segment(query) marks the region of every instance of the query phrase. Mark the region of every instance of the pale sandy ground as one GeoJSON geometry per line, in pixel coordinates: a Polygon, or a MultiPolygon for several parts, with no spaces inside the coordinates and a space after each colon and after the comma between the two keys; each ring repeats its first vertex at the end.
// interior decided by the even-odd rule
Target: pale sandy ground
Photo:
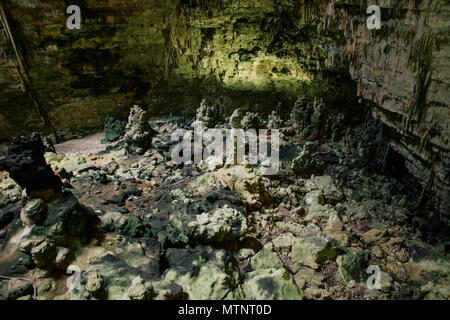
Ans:
{"type": "Polygon", "coordinates": [[[101,144],[101,140],[105,138],[105,134],[103,131],[102,133],[98,133],[84,137],[80,139],[75,139],[69,140],[61,144],[56,144],[55,147],[56,153],[73,154],[82,154],[97,153],[106,149],[110,144],[101,144]]]}

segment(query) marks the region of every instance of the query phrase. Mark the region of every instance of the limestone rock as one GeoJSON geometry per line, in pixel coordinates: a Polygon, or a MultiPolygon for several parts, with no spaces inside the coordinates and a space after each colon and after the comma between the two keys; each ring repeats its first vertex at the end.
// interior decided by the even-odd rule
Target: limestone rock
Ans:
{"type": "Polygon", "coordinates": [[[252,256],[250,266],[253,270],[266,269],[274,268],[276,269],[283,268],[283,264],[274,249],[273,244],[269,242],[265,245],[261,251],[259,251],[253,258],[252,256]]]}
{"type": "Polygon", "coordinates": [[[77,199],[70,192],[65,192],[62,199],[48,205],[47,217],[41,225],[33,225],[23,237],[20,242],[20,250],[27,254],[32,256],[38,266],[54,266],[55,264],[65,263],[65,255],[60,255],[58,263],[56,261],[58,247],[63,247],[67,248],[75,245],[82,240],[90,237],[96,230],[98,219],[95,213],[90,209],[79,204],[77,199]]]}
{"type": "Polygon", "coordinates": [[[312,269],[308,268],[303,268],[296,273],[294,279],[298,287],[303,290],[304,289],[308,286],[309,287],[318,287],[316,288],[323,286],[323,281],[324,279],[322,275],[312,269]]]}
{"type": "Polygon", "coordinates": [[[100,168],[98,165],[91,163],[83,163],[71,168],[73,169],[72,172],[77,175],[87,172],[91,170],[96,171],[100,170],[100,168]]]}
{"type": "Polygon", "coordinates": [[[141,237],[145,234],[146,230],[145,226],[139,218],[135,215],[131,213],[123,214],[119,212],[108,212],[99,219],[101,220],[100,227],[103,231],[116,232],[123,235],[127,235],[133,237],[141,237]]]}
{"type": "Polygon", "coordinates": [[[4,280],[0,282],[0,300],[16,300],[22,297],[29,295],[33,295],[34,290],[31,282],[13,278],[9,280],[4,280]]]}
{"type": "Polygon", "coordinates": [[[152,285],[147,283],[139,276],[137,276],[132,282],[130,288],[129,288],[127,293],[130,300],[151,300],[152,297],[154,293],[152,285]]]}
{"type": "Polygon", "coordinates": [[[212,171],[214,171],[223,167],[224,163],[224,157],[222,156],[213,156],[215,155],[208,157],[205,161],[205,163],[208,169],[212,171]]]}
{"type": "Polygon", "coordinates": [[[138,239],[125,237],[121,237],[122,239],[114,249],[114,254],[120,259],[125,262],[130,266],[148,274],[153,276],[158,277],[160,273],[160,244],[155,239],[143,237],[138,239]]]}
{"type": "Polygon", "coordinates": [[[231,116],[230,115],[229,123],[232,128],[237,129],[242,129],[242,121],[244,117],[244,114],[241,109],[237,108],[239,109],[235,109],[231,116]]]}
{"type": "Polygon", "coordinates": [[[272,112],[269,116],[267,125],[268,127],[268,129],[280,129],[283,125],[283,120],[277,115],[276,111],[272,111],[272,112]]]}
{"type": "Polygon", "coordinates": [[[47,215],[48,208],[46,203],[41,199],[33,199],[28,201],[26,205],[22,208],[21,213],[21,219],[24,224],[28,226],[39,225],[43,223],[47,215]]]}
{"type": "Polygon", "coordinates": [[[107,252],[107,253],[100,258],[90,263],[87,267],[83,268],[81,275],[81,286],[80,290],[72,290],[70,293],[70,300],[87,300],[91,299],[112,300],[130,300],[128,293],[134,279],[139,276],[147,283],[152,283],[153,281],[160,280],[145,272],[131,266],[119,258],[107,252]]]}
{"type": "Polygon", "coordinates": [[[310,223],[301,233],[299,238],[293,246],[290,256],[292,261],[316,269],[323,263],[328,260],[334,259],[337,255],[339,251],[338,245],[336,241],[320,231],[318,227],[310,223]]]}
{"type": "Polygon", "coordinates": [[[125,145],[125,150],[130,154],[137,154],[142,155],[151,147],[152,139],[155,133],[151,127],[149,123],[149,117],[147,112],[143,106],[134,105],[131,109],[126,128],[126,132],[124,137],[125,145]]]}
{"type": "Polygon", "coordinates": [[[320,167],[312,156],[315,144],[311,142],[306,142],[302,151],[300,155],[292,160],[291,166],[291,170],[297,175],[301,177],[309,178],[312,174],[320,172],[320,167]]]}
{"type": "Polygon", "coordinates": [[[293,128],[297,133],[301,133],[306,126],[309,119],[311,115],[309,109],[307,108],[308,104],[307,98],[304,96],[298,96],[290,115],[291,120],[293,128]]]}
{"type": "Polygon", "coordinates": [[[55,265],[58,269],[62,270],[66,270],[67,268],[75,257],[74,253],[70,249],[63,247],[58,247],[57,250],[57,254],[55,260],[55,265]]]}
{"type": "Polygon", "coordinates": [[[303,292],[298,288],[290,274],[283,268],[276,269],[271,267],[270,269],[259,269],[245,274],[243,287],[244,289],[245,298],[251,300],[303,300],[303,292]]]}
{"type": "Polygon", "coordinates": [[[309,192],[305,197],[305,202],[306,204],[311,206],[316,205],[324,205],[324,196],[322,191],[318,190],[316,190],[309,192]]]}
{"type": "Polygon", "coordinates": [[[339,202],[343,199],[343,195],[341,191],[337,188],[333,181],[332,177],[324,175],[326,176],[316,176],[306,181],[305,184],[306,188],[312,192],[315,191],[320,192],[323,196],[324,203],[331,204],[335,204],[339,202]]]}
{"type": "Polygon", "coordinates": [[[258,114],[253,112],[247,112],[244,116],[241,121],[241,126],[244,130],[248,130],[252,129],[255,130],[259,130],[262,122],[258,114]]]}
{"type": "Polygon", "coordinates": [[[152,283],[156,295],[153,300],[186,300],[188,297],[188,293],[184,292],[182,287],[174,282],[167,280],[157,281],[152,283]]]}
{"type": "Polygon", "coordinates": [[[85,287],[86,289],[94,298],[99,299],[105,298],[106,293],[105,288],[105,284],[104,280],[102,276],[96,272],[92,272],[88,273],[87,279],[85,287]]]}
{"type": "Polygon", "coordinates": [[[330,298],[330,293],[327,291],[323,289],[315,288],[307,288],[304,290],[305,300],[326,300],[330,298]]]}
{"type": "Polygon", "coordinates": [[[39,135],[35,133],[28,136],[24,136],[12,139],[8,148],[8,155],[0,160],[0,168],[9,172],[10,177],[16,181],[21,187],[26,189],[29,196],[45,200],[49,200],[57,194],[61,193],[62,182],[60,178],[56,176],[49,165],[47,165],[44,156],[45,148],[39,135]]]}
{"type": "Polygon", "coordinates": [[[329,218],[327,223],[326,230],[333,231],[342,231],[344,226],[337,212],[334,212],[329,218]]]}
{"type": "Polygon", "coordinates": [[[337,211],[329,205],[313,205],[308,209],[308,213],[304,220],[304,221],[309,222],[314,222],[317,220],[322,223],[322,222],[326,223],[332,216],[337,215],[337,211]]]}
{"type": "Polygon", "coordinates": [[[105,120],[104,128],[105,134],[105,138],[106,142],[113,142],[115,141],[124,134],[125,130],[126,124],[125,122],[120,120],[113,117],[107,117],[105,120]]]}
{"type": "Polygon", "coordinates": [[[365,279],[367,280],[368,276],[366,272],[367,264],[367,254],[360,248],[348,248],[344,254],[339,256],[336,260],[338,267],[338,275],[340,276],[341,280],[347,283],[352,280],[359,282],[365,279]]]}
{"type": "Polygon", "coordinates": [[[188,224],[188,227],[193,229],[192,233],[192,237],[196,239],[204,239],[205,243],[228,241],[243,239],[247,232],[247,224],[246,217],[240,212],[225,205],[224,207],[219,209],[213,213],[204,213],[196,216],[196,220],[188,224]]]}
{"type": "MultiPolygon", "coordinates": [[[[189,299],[200,300],[215,300],[223,298],[229,289],[236,283],[239,278],[239,268],[231,253],[222,249],[214,249],[210,247],[199,246],[193,249],[177,249],[171,248],[166,251],[166,258],[170,267],[166,272],[165,279],[175,282],[185,288],[189,296],[189,299]]],[[[239,293],[232,292],[226,298],[231,298],[239,293]]]]}
{"type": "Polygon", "coordinates": [[[42,268],[51,266],[54,262],[57,255],[57,249],[54,243],[51,242],[47,240],[36,246],[31,249],[31,255],[37,267],[42,268]]]}
{"type": "Polygon", "coordinates": [[[218,121],[222,118],[223,114],[223,107],[220,102],[214,105],[210,105],[205,99],[203,99],[200,106],[196,112],[196,120],[201,122],[205,129],[215,128],[218,121]]]}

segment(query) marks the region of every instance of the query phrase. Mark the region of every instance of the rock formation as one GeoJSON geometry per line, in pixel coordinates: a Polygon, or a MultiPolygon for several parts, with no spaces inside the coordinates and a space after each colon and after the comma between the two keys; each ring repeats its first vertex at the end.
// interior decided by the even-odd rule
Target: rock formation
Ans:
{"type": "Polygon", "coordinates": [[[143,106],[134,105],[131,109],[127,125],[125,129],[125,134],[124,138],[125,144],[125,150],[130,154],[137,154],[142,155],[150,148],[154,134],[154,132],[149,123],[149,117],[148,113],[143,106]]]}
{"type": "MultiPolygon", "coordinates": [[[[239,0],[165,1],[82,1],[83,27],[76,32],[66,30],[60,1],[0,1],[3,10],[0,28],[0,154],[4,154],[2,141],[11,139],[9,151],[0,161],[0,274],[30,278],[37,286],[37,299],[122,299],[129,300],[196,299],[337,299],[450,299],[450,262],[448,254],[450,215],[448,53],[449,6],[442,0],[407,1],[376,1],[381,8],[381,30],[369,30],[366,26],[368,1],[239,0]],[[220,157],[211,156],[202,163],[175,163],[171,157],[171,135],[178,129],[190,129],[200,120],[205,128],[276,129],[280,132],[280,171],[273,177],[260,172],[272,163],[268,158],[254,165],[223,164],[220,157]],[[59,141],[103,130],[107,141],[124,139],[98,154],[56,153],[55,141],[41,142],[38,134],[17,138],[11,137],[38,131],[44,136],[56,130],[59,141]],[[370,288],[368,271],[378,267],[377,289],[370,288]],[[4,18],[10,21],[14,37],[4,37],[4,18]],[[117,119],[124,119],[129,105],[131,109],[126,126],[117,119]],[[69,275],[67,286],[60,280],[69,275]]],[[[33,299],[32,283],[13,280],[0,281],[0,299],[33,299]]]]}
{"type": "Polygon", "coordinates": [[[33,198],[42,198],[45,200],[49,200],[54,196],[61,193],[62,183],[60,178],[53,172],[51,168],[46,162],[44,156],[45,148],[42,142],[39,134],[33,134],[29,136],[24,136],[12,139],[9,145],[7,156],[0,159],[0,168],[9,172],[11,178],[15,180],[22,188],[26,189],[27,194],[33,198]]]}

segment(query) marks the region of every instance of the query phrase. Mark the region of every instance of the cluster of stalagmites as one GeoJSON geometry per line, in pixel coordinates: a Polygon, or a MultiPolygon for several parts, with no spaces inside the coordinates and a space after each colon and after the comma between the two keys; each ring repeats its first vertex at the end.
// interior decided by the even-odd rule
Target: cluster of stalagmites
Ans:
{"type": "Polygon", "coordinates": [[[20,219],[26,228],[20,241],[20,250],[30,256],[37,267],[42,268],[65,270],[75,256],[73,251],[91,233],[97,219],[94,212],[80,204],[76,198],[68,191],[63,191],[63,184],[61,178],[55,174],[44,158],[44,152],[45,148],[38,133],[13,139],[10,143],[7,156],[1,159],[2,166],[23,190],[21,198],[22,208],[20,212],[20,219]]]}
{"type": "MultiPolygon", "coordinates": [[[[123,138],[125,148],[89,156],[45,154],[46,159],[61,177],[56,176],[44,159],[44,150],[38,135],[13,140],[8,156],[0,162],[26,193],[14,201],[12,187],[6,208],[20,202],[20,217],[25,229],[20,231],[20,251],[24,253],[29,275],[36,279],[42,297],[62,299],[295,299],[448,298],[448,258],[436,253],[436,248],[420,240],[420,231],[407,228],[406,198],[401,185],[392,179],[365,174],[368,168],[378,169],[383,166],[383,157],[378,156],[386,146],[377,122],[366,123],[342,134],[346,114],[328,114],[326,105],[320,100],[311,101],[301,96],[296,102],[288,119],[282,119],[276,111],[265,119],[258,113],[239,109],[231,111],[228,118],[223,103],[202,101],[195,120],[210,128],[277,129],[282,133],[281,168],[278,176],[262,176],[255,167],[243,165],[226,165],[211,158],[199,164],[187,163],[178,165],[170,159],[171,134],[180,128],[191,128],[191,124],[180,118],[150,121],[146,110],[140,106],[132,107],[123,138]],[[42,276],[39,270],[49,270],[58,275],[65,274],[70,264],[79,267],[79,285],[66,288],[64,295],[50,276],[42,276]],[[380,267],[379,290],[368,290],[366,268],[372,264],[380,267]],[[342,145],[338,140],[341,136],[346,140],[342,145]],[[13,165],[13,159],[24,159],[13,165]]],[[[0,282],[2,298],[14,299],[30,291],[12,283],[3,288],[0,282]]]]}

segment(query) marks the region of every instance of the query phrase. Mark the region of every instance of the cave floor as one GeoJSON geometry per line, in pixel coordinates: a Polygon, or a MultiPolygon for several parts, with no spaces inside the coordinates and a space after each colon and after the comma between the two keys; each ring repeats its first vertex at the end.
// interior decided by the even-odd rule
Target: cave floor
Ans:
{"type": "MultiPolygon", "coordinates": [[[[320,172],[302,177],[288,174],[289,165],[302,149],[302,138],[281,150],[282,171],[278,176],[262,176],[254,167],[239,165],[178,165],[167,159],[167,146],[151,149],[143,155],[127,155],[120,141],[108,147],[101,144],[103,133],[55,146],[57,153],[46,153],[46,160],[63,179],[66,191],[72,193],[82,205],[91,208],[100,219],[101,231],[87,241],[78,243],[73,262],[89,285],[93,274],[100,276],[108,287],[107,299],[128,299],[144,283],[152,283],[154,299],[389,299],[449,299],[449,276],[450,264],[447,251],[448,235],[444,230],[433,229],[432,218],[415,215],[407,185],[394,177],[375,173],[345,158],[345,153],[329,151],[345,147],[338,143],[327,141],[316,147],[316,161],[321,164],[320,172]]],[[[69,274],[64,270],[37,268],[19,251],[20,238],[27,232],[20,219],[20,188],[4,172],[0,173],[2,196],[9,198],[2,210],[15,214],[11,222],[0,231],[0,268],[3,275],[31,278],[37,285],[37,299],[85,299],[93,295],[90,289],[75,289],[68,287],[69,274]]],[[[4,298],[32,299],[29,282],[0,281],[0,291],[4,298]]],[[[160,129],[172,126],[171,119],[158,122],[161,141],[167,141],[167,131],[160,129]]]]}

